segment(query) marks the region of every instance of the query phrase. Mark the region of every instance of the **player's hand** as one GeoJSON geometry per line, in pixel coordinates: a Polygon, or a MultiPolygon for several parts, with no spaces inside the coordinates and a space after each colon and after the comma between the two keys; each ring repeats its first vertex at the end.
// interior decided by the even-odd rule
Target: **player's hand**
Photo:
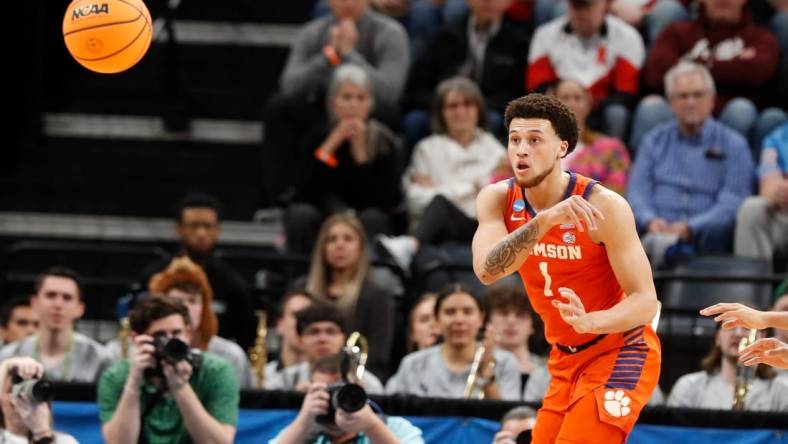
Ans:
{"type": "Polygon", "coordinates": [[[559,294],[568,300],[568,303],[564,303],[557,299],[553,299],[553,304],[559,311],[559,313],[564,321],[572,326],[577,333],[591,333],[593,329],[593,323],[589,315],[585,310],[583,303],[574,291],[569,288],[562,287],[558,289],[559,294]]]}
{"type": "Polygon", "coordinates": [[[717,322],[722,322],[722,328],[727,329],[732,329],[737,327],[741,327],[753,329],[764,329],[769,327],[764,316],[764,312],[759,311],[739,303],[719,303],[700,310],[700,315],[707,316],[718,315],[713,319],[717,322]]]}
{"type": "Polygon", "coordinates": [[[587,228],[592,231],[598,229],[597,222],[605,219],[604,216],[598,209],[585,199],[577,195],[573,195],[550,208],[546,210],[542,211],[551,227],[560,224],[574,224],[577,229],[582,232],[587,228]]]}
{"type": "Polygon", "coordinates": [[[788,345],[775,338],[761,338],[749,346],[743,349],[739,356],[739,361],[746,366],[750,366],[760,364],[765,364],[779,368],[788,369],[788,345]]]}

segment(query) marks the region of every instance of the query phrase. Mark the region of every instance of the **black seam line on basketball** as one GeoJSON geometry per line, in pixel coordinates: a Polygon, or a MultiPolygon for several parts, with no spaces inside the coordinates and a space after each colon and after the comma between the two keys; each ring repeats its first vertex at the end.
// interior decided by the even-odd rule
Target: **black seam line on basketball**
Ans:
{"type": "MultiPolygon", "coordinates": [[[[64,37],[69,35],[87,30],[95,29],[115,25],[132,23],[138,20],[142,14],[141,14],[131,20],[125,21],[121,21],[96,25],[91,26],[68,32],[69,33],[64,33],[64,37]]],[[[147,20],[146,23],[147,25],[147,20]]]]}
{"type": "Polygon", "coordinates": [[[99,58],[91,59],[74,56],[79,59],[90,62],[103,60],[114,56],[124,51],[134,44],[139,38],[148,26],[147,24],[146,24],[133,40],[128,44],[122,48],[113,53],[99,58]]]}
{"type": "Polygon", "coordinates": [[[137,11],[143,16],[147,24],[148,23],[150,25],[152,24],[148,22],[147,18],[143,12],[143,11],[135,7],[135,5],[125,0],[118,0],[121,2],[128,5],[128,6],[137,11]]]}

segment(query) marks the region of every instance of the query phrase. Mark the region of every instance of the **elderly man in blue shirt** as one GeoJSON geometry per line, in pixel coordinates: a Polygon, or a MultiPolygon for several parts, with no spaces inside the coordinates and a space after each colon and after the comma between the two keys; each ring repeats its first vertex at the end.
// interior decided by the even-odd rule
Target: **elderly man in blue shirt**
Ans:
{"type": "Polygon", "coordinates": [[[743,200],[751,194],[754,175],[754,163],[746,140],[739,134],[711,117],[715,96],[715,85],[710,73],[704,66],[690,62],[680,62],[665,75],[665,88],[675,119],[658,126],[645,135],[641,142],[630,178],[628,198],[634,213],[644,246],[655,268],[671,258],[674,254],[711,253],[727,252],[731,250],[734,225],[737,211],[743,200]]]}

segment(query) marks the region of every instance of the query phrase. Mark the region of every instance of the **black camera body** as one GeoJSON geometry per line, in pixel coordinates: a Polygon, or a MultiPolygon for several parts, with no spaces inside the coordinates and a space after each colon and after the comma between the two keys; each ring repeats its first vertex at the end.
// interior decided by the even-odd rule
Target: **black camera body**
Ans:
{"type": "Polygon", "coordinates": [[[526,430],[519,433],[516,438],[516,444],[530,444],[532,439],[532,430],[526,430]]]}
{"type": "Polygon", "coordinates": [[[162,367],[162,363],[166,362],[173,365],[185,360],[192,366],[192,374],[196,374],[199,370],[202,364],[203,355],[201,350],[195,348],[191,348],[184,342],[177,338],[164,335],[156,335],[152,343],[154,347],[154,356],[157,362],[157,367],[153,368],[147,368],[145,371],[145,376],[150,377],[159,377],[164,378],[162,367]]]}
{"type": "Polygon", "coordinates": [[[353,413],[360,410],[367,404],[368,398],[364,389],[359,385],[352,383],[340,383],[327,387],[326,390],[329,394],[330,398],[326,414],[317,416],[315,421],[319,424],[328,425],[335,425],[335,414],[338,409],[349,413],[353,413]]]}
{"type": "Polygon", "coordinates": [[[24,379],[19,376],[15,369],[12,373],[12,386],[11,390],[12,396],[18,396],[21,394],[27,399],[36,404],[44,402],[50,402],[54,396],[54,390],[52,384],[48,381],[44,379],[24,379]]]}

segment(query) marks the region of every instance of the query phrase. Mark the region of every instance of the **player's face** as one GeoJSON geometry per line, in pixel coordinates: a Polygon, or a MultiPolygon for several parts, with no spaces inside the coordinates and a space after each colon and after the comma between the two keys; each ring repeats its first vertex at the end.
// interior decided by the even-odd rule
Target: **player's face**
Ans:
{"type": "Polygon", "coordinates": [[[555,93],[557,98],[567,106],[574,114],[577,121],[584,123],[590,113],[592,106],[592,100],[590,95],[581,84],[574,81],[563,81],[557,88],[555,93]]]}
{"type": "Polygon", "coordinates": [[[530,315],[524,312],[520,312],[510,309],[505,310],[495,309],[490,314],[490,323],[494,328],[498,338],[496,342],[500,347],[510,350],[525,346],[527,347],[528,340],[533,333],[533,323],[530,315]]]}
{"type": "Polygon", "coordinates": [[[73,323],[84,314],[84,305],[80,299],[77,285],[72,279],[58,276],[47,276],[37,294],[31,299],[31,307],[37,314],[43,326],[55,330],[61,330],[73,327],[73,323]]]}
{"type": "Polygon", "coordinates": [[[454,293],[443,300],[439,310],[437,319],[440,330],[447,344],[453,346],[463,346],[474,342],[477,334],[482,325],[483,317],[476,300],[471,296],[465,293],[454,293]]]}
{"type": "Polygon", "coordinates": [[[714,95],[709,89],[702,75],[696,72],[691,72],[675,78],[672,91],[669,98],[671,107],[675,114],[679,123],[692,127],[699,127],[706,119],[710,117],[714,106],[714,95]]]}
{"type": "Polygon", "coordinates": [[[424,300],[414,308],[411,317],[411,342],[415,343],[418,350],[429,347],[435,344],[438,333],[434,312],[435,298],[430,298],[424,300]]]}
{"type": "Polygon", "coordinates": [[[555,132],[549,120],[536,118],[516,118],[511,121],[509,126],[508,151],[509,160],[514,171],[515,178],[519,185],[529,188],[537,186],[549,175],[555,171],[560,173],[560,159],[566,152],[568,148],[568,143],[561,140],[555,132]]]}
{"type": "Polygon", "coordinates": [[[449,91],[443,101],[442,111],[449,135],[475,130],[478,125],[479,111],[474,100],[465,96],[458,91],[449,91]]]}
{"type": "Polygon", "coordinates": [[[367,120],[372,108],[372,98],[368,90],[360,86],[349,83],[344,83],[339,88],[333,100],[333,112],[338,120],[356,119],[367,120]]]}
{"type": "Polygon", "coordinates": [[[345,270],[356,266],[360,259],[362,246],[360,237],[353,228],[346,224],[340,222],[335,224],[329,229],[324,249],[324,253],[326,262],[331,268],[339,270],[345,270]]]}

